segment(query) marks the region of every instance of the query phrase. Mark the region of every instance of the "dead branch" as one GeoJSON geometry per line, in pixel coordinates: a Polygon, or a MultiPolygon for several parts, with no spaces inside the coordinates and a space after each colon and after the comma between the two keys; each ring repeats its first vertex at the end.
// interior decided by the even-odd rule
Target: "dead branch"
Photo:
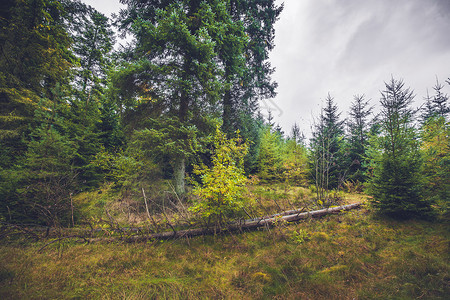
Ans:
{"type": "Polygon", "coordinates": [[[190,237],[213,234],[234,232],[244,230],[250,230],[262,227],[269,227],[274,226],[276,222],[282,221],[291,222],[295,222],[304,219],[320,217],[329,214],[333,214],[353,209],[360,208],[361,202],[352,204],[336,207],[307,212],[298,212],[302,210],[293,210],[292,213],[285,212],[272,217],[267,217],[249,220],[244,220],[244,222],[238,222],[230,224],[228,226],[219,229],[215,227],[211,228],[196,228],[176,231],[172,227],[172,231],[142,235],[137,235],[125,238],[107,238],[109,239],[102,238],[90,239],[89,242],[110,242],[120,240],[127,242],[140,242],[155,239],[164,240],[177,238],[190,237]]]}
{"type": "Polygon", "coordinates": [[[58,238],[46,244],[37,251],[39,253],[41,253],[43,249],[44,249],[48,246],[54,243],[61,241],[65,239],[76,238],[81,238],[85,241],[89,241],[85,238],[81,237],[77,235],[72,235],[70,236],[66,236],[58,238]]]}
{"type": "Polygon", "coordinates": [[[146,211],[149,221],[150,219],[155,227],[155,230],[158,230],[158,228],[157,224],[152,216],[150,215],[148,207],[147,198],[145,194],[144,188],[142,188],[142,191],[145,203],[146,211]]]}
{"type": "Polygon", "coordinates": [[[0,239],[4,237],[8,236],[8,234],[13,232],[15,230],[24,234],[32,237],[37,241],[40,239],[38,235],[32,231],[27,228],[23,226],[9,223],[5,222],[0,222],[2,232],[4,230],[5,232],[1,234],[0,239]]]}

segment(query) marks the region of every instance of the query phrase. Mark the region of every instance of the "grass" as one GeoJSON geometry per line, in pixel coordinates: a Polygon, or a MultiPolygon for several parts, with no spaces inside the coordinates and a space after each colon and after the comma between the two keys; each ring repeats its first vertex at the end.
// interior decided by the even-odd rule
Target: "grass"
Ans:
{"type": "Polygon", "coordinates": [[[0,244],[0,299],[7,299],[185,299],[367,299],[445,299],[450,291],[449,282],[449,229],[447,223],[416,221],[401,222],[377,217],[365,208],[319,219],[309,220],[287,226],[282,223],[269,230],[249,232],[242,234],[200,237],[195,239],[135,244],[112,243],[108,244],[81,244],[66,240],[49,246],[42,252],[38,252],[45,242],[30,243],[18,241],[0,244]]]}

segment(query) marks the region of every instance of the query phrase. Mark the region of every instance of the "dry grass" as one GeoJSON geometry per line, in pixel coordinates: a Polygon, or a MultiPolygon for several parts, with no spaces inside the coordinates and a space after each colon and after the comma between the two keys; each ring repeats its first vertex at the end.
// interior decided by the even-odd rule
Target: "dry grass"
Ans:
{"type": "Polygon", "coordinates": [[[68,241],[52,244],[41,253],[36,252],[44,242],[30,244],[17,241],[0,245],[0,299],[63,299],[67,298],[122,299],[260,299],[265,298],[288,299],[376,299],[399,298],[445,299],[449,292],[449,229],[447,224],[418,221],[402,222],[376,218],[366,208],[290,225],[282,224],[269,230],[249,232],[236,235],[202,237],[193,239],[141,244],[98,244],[86,245],[68,241]]]}

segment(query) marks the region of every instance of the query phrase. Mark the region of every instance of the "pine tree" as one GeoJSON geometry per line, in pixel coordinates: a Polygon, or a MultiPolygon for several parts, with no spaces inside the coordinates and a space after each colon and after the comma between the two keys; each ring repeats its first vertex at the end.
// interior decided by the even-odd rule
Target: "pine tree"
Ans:
{"type": "Polygon", "coordinates": [[[450,205],[448,199],[450,199],[450,155],[450,139],[450,125],[448,121],[448,117],[450,110],[448,103],[449,96],[442,91],[444,87],[437,79],[434,88],[435,93],[432,97],[427,95],[425,104],[422,110],[422,122],[421,129],[422,149],[424,157],[424,172],[426,184],[425,189],[426,196],[435,201],[442,212],[448,213],[450,205]]]}
{"type": "Polygon", "coordinates": [[[240,131],[242,138],[249,141],[249,148],[247,156],[245,157],[244,164],[246,174],[255,174],[258,169],[258,161],[261,142],[261,137],[263,122],[261,119],[255,118],[255,116],[249,113],[241,112],[240,115],[241,126],[240,127],[240,131]]]}
{"type": "Polygon", "coordinates": [[[373,174],[369,181],[369,191],[373,198],[372,202],[373,206],[383,213],[390,216],[404,218],[415,216],[422,216],[428,214],[431,209],[430,204],[423,196],[423,160],[421,156],[417,134],[413,124],[414,110],[410,107],[414,97],[413,92],[409,88],[405,88],[403,81],[392,78],[390,82],[385,83],[385,89],[381,94],[381,135],[373,139],[369,151],[371,162],[371,166],[373,174]]]}
{"type": "Polygon", "coordinates": [[[450,112],[450,107],[448,104],[449,97],[446,93],[445,95],[442,90],[445,87],[441,84],[440,84],[438,80],[436,78],[436,83],[434,87],[433,88],[435,92],[435,96],[433,97],[432,102],[433,103],[435,107],[436,113],[438,116],[446,118],[450,112]]]}
{"type": "Polygon", "coordinates": [[[70,1],[66,6],[66,10],[70,13],[70,17],[68,27],[73,42],[72,49],[78,60],[79,65],[75,70],[74,87],[77,93],[77,98],[83,101],[86,105],[91,101],[101,98],[107,84],[107,74],[110,70],[112,66],[111,51],[112,53],[114,42],[114,33],[111,27],[110,20],[104,15],[100,13],[93,8],[78,1],[70,1]]]}
{"type": "Polygon", "coordinates": [[[340,114],[333,98],[328,94],[326,101],[326,105],[322,110],[318,124],[316,124],[313,132],[313,136],[311,140],[311,174],[319,192],[317,196],[323,200],[326,190],[337,188],[343,183],[345,176],[345,170],[348,165],[342,152],[342,146],[344,130],[343,129],[343,121],[339,120],[340,114]]]}
{"type": "Polygon", "coordinates": [[[283,138],[284,140],[284,131],[283,131],[281,126],[278,122],[274,128],[274,132],[278,134],[282,140],[283,138]]]}
{"type": "Polygon", "coordinates": [[[66,103],[67,99],[62,88],[58,84],[52,91],[53,99],[41,98],[34,113],[33,123],[38,125],[31,130],[26,146],[26,151],[17,167],[9,170],[9,175],[15,179],[16,185],[2,204],[0,211],[3,215],[7,214],[10,221],[15,222],[26,221],[54,226],[59,225],[70,225],[71,203],[71,195],[76,192],[77,172],[73,165],[77,156],[78,146],[76,142],[72,141],[68,133],[73,124],[68,123],[65,117],[69,108],[66,103]]]}
{"type": "Polygon", "coordinates": [[[302,139],[297,141],[291,138],[285,141],[282,148],[282,177],[286,185],[286,186],[293,185],[301,185],[306,184],[307,180],[308,171],[308,161],[306,148],[304,144],[302,139]]]}
{"type": "MultiPolygon", "coordinates": [[[[243,59],[240,72],[232,80],[228,80],[229,84],[223,98],[223,127],[226,132],[231,133],[237,128],[241,130],[242,122],[240,116],[249,115],[254,116],[258,109],[258,100],[262,99],[273,98],[276,94],[277,83],[272,80],[271,76],[274,71],[269,62],[269,52],[275,47],[274,40],[275,34],[274,25],[283,9],[283,5],[277,7],[274,0],[229,0],[227,3],[230,14],[234,22],[239,22],[243,24],[244,33],[248,38],[248,42],[244,45],[243,52],[243,59]]],[[[243,138],[248,138],[244,134],[243,138]]]]}
{"type": "Polygon", "coordinates": [[[14,158],[20,158],[26,149],[21,137],[27,132],[41,97],[52,98],[51,91],[57,83],[67,83],[69,78],[67,71],[74,62],[74,58],[69,49],[70,39],[64,27],[64,12],[57,1],[41,0],[26,0],[24,1],[10,1],[2,2],[2,8],[0,18],[0,37],[2,54],[0,60],[0,156],[12,159],[1,160],[10,166],[14,163],[14,158]]]}
{"type": "MultiPolygon", "coordinates": [[[[86,188],[97,184],[101,177],[91,162],[101,147],[111,148],[107,140],[117,139],[118,115],[112,112],[113,102],[107,89],[107,75],[112,67],[111,53],[114,41],[114,36],[109,19],[91,7],[78,1],[65,2],[65,8],[69,15],[67,27],[73,41],[72,49],[77,59],[77,65],[74,69],[74,78],[72,82],[72,91],[73,95],[70,99],[70,113],[67,117],[74,125],[69,133],[71,137],[78,144],[78,154],[75,163],[81,181],[86,188]],[[116,127],[109,129],[108,123],[116,127]]],[[[116,141],[116,145],[120,145],[120,141],[116,141]]]]}
{"type": "Polygon", "coordinates": [[[300,128],[297,123],[294,123],[294,124],[291,129],[291,133],[289,137],[291,139],[297,144],[303,145],[304,147],[305,143],[305,137],[304,133],[300,131],[300,128]]]}
{"type": "MultiPolygon", "coordinates": [[[[130,51],[129,63],[125,65],[125,69],[121,80],[131,93],[129,99],[135,99],[139,95],[139,102],[128,101],[135,107],[141,103],[149,101],[161,104],[164,108],[160,117],[171,119],[176,118],[186,128],[196,125],[194,121],[200,115],[207,113],[218,113],[217,104],[224,90],[223,81],[227,81],[227,66],[223,64],[224,47],[230,47],[233,51],[232,42],[239,44],[246,38],[240,30],[241,26],[233,21],[227,10],[227,3],[220,1],[164,1],[160,2],[127,0],[128,9],[121,14],[121,29],[130,29],[136,37],[136,47],[130,51]]],[[[187,157],[181,154],[172,158],[176,190],[180,193],[184,193],[184,176],[187,157]]],[[[239,50],[224,62],[230,62],[234,59],[239,62],[239,50]]],[[[181,145],[187,145],[188,141],[177,139],[175,134],[172,139],[181,145]]]]}
{"type": "Polygon", "coordinates": [[[225,66],[225,74],[226,84],[222,98],[222,128],[226,133],[232,135],[238,129],[244,139],[252,141],[245,163],[247,172],[256,172],[256,162],[258,158],[261,123],[257,118],[259,107],[258,100],[272,98],[276,95],[275,90],[278,84],[271,79],[274,70],[269,61],[269,53],[274,47],[274,26],[284,6],[276,6],[274,0],[230,0],[225,1],[233,23],[241,24],[240,31],[245,37],[245,43],[237,43],[236,39],[229,39],[228,47],[223,47],[221,57],[225,66]]]}
{"type": "Polygon", "coordinates": [[[261,138],[259,150],[258,163],[258,171],[257,175],[264,181],[269,182],[279,180],[281,176],[282,160],[282,144],[283,142],[281,137],[278,133],[273,131],[271,126],[266,125],[262,129],[261,134],[261,138]]]}
{"type": "Polygon", "coordinates": [[[425,102],[423,107],[422,108],[421,121],[422,123],[426,123],[426,121],[434,116],[435,116],[435,108],[433,104],[432,98],[429,94],[428,88],[427,90],[427,94],[424,98],[425,102]]]}
{"type": "Polygon", "coordinates": [[[353,181],[365,182],[366,165],[365,158],[366,157],[365,150],[367,146],[369,129],[370,124],[368,118],[372,112],[372,107],[369,107],[369,100],[365,100],[363,95],[354,95],[354,101],[351,105],[349,113],[350,117],[347,123],[349,131],[348,139],[350,164],[348,172],[348,178],[353,181]]]}
{"type": "Polygon", "coordinates": [[[435,95],[432,97],[430,97],[427,91],[427,97],[425,97],[425,104],[422,110],[422,122],[425,123],[429,119],[433,117],[442,117],[446,118],[450,112],[450,107],[448,104],[449,96],[442,91],[444,87],[436,78],[436,83],[434,87],[435,95]]]}
{"type": "Polygon", "coordinates": [[[29,151],[28,147],[33,146],[31,133],[42,126],[41,119],[36,118],[36,112],[42,109],[42,99],[52,102],[57,100],[54,92],[56,85],[67,85],[70,79],[69,70],[76,60],[70,50],[71,41],[65,26],[66,14],[60,1],[40,0],[15,1],[2,1],[0,12],[0,44],[2,55],[0,55],[0,199],[0,214],[6,216],[11,221],[18,222],[24,215],[24,199],[19,197],[17,190],[24,186],[20,174],[29,151]]]}

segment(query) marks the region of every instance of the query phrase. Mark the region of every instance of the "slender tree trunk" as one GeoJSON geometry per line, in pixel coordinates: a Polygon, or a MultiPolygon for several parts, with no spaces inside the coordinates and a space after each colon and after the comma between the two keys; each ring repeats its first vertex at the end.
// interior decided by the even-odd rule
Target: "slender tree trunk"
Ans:
{"type": "Polygon", "coordinates": [[[174,167],[174,180],[175,192],[179,195],[181,195],[185,193],[185,158],[181,157],[176,159],[174,167]]]}
{"type": "MultiPolygon", "coordinates": [[[[179,195],[185,194],[185,157],[181,156],[175,158],[175,162],[173,167],[175,192],[179,195]]],[[[178,113],[179,119],[182,124],[186,124],[189,108],[190,100],[186,90],[183,89],[181,92],[179,112],[178,113]]],[[[191,59],[185,58],[184,64],[184,68],[183,79],[186,80],[189,78],[189,70],[191,62],[191,59]]]]}

